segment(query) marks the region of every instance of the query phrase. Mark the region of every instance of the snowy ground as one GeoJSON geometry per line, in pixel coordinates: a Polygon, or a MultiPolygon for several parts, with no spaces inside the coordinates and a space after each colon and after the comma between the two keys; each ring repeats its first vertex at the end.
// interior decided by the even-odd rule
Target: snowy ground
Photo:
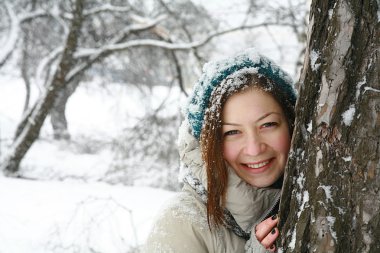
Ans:
{"type": "MultiPolygon", "coordinates": [[[[114,156],[109,149],[102,149],[93,154],[79,151],[77,145],[52,140],[49,124],[45,125],[41,134],[41,139],[34,144],[22,163],[22,175],[37,180],[30,180],[6,178],[0,175],[0,253],[61,252],[130,252],[145,240],[154,218],[161,205],[176,193],[147,187],[128,187],[121,185],[110,185],[99,182],[106,172],[114,156]]],[[[70,132],[75,139],[84,138],[104,138],[118,132],[124,126],[121,122],[127,122],[124,117],[134,118],[144,111],[144,107],[132,110],[128,114],[122,109],[138,105],[137,96],[127,100],[122,88],[115,86],[108,93],[83,86],[77,91],[68,104],[68,117],[70,124],[70,132]],[[97,111],[96,116],[90,111],[97,111]]],[[[10,143],[15,127],[21,116],[24,96],[24,88],[21,80],[2,74],[0,80],[0,157],[6,153],[6,146],[10,143]]],[[[167,89],[159,88],[156,92],[163,93],[158,98],[166,97],[167,89]]],[[[152,107],[161,102],[152,100],[152,107]]],[[[38,91],[33,91],[32,99],[36,97],[38,91]]]]}
{"type": "Polygon", "coordinates": [[[0,199],[1,203],[0,216],[0,253],[49,252],[90,252],[91,248],[95,252],[129,252],[145,240],[153,219],[158,209],[174,193],[157,189],[136,187],[114,186],[96,182],[84,184],[80,182],[36,181],[4,178],[0,178],[0,199]]]}

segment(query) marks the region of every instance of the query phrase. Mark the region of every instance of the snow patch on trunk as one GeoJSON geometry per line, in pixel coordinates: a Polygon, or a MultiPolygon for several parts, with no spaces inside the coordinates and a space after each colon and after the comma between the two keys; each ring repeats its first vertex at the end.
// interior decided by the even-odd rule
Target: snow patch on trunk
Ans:
{"type": "Polygon", "coordinates": [[[354,105],[351,105],[349,109],[342,114],[343,123],[347,126],[350,126],[354,117],[356,111],[356,107],[355,109],[354,105]]]}
{"type": "Polygon", "coordinates": [[[310,54],[310,61],[311,67],[313,71],[317,71],[319,68],[321,64],[320,63],[316,63],[319,57],[320,57],[320,53],[318,51],[312,50],[310,54]]]}
{"type": "Polygon", "coordinates": [[[318,149],[316,156],[316,161],[315,172],[315,176],[318,177],[321,171],[322,172],[323,170],[323,164],[321,162],[323,158],[323,154],[321,150],[318,149]]]}

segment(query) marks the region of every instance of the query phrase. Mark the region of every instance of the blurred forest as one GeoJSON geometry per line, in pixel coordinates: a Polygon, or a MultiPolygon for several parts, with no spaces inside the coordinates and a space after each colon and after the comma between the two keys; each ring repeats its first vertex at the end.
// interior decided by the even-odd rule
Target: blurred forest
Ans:
{"type": "MultiPolygon", "coordinates": [[[[43,126],[50,125],[52,132],[42,137],[53,143],[65,143],[70,148],[82,153],[95,154],[106,148],[112,151],[113,161],[106,170],[101,180],[110,183],[119,183],[132,186],[147,179],[145,185],[178,191],[177,175],[179,164],[176,146],[177,130],[182,119],[180,106],[172,103],[173,99],[184,101],[193,84],[197,80],[203,64],[211,59],[227,55],[247,47],[256,47],[291,72],[296,80],[303,57],[309,3],[305,0],[270,1],[254,0],[224,1],[177,0],[173,1],[157,0],[69,0],[65,1],[51,0],[3,0],[0,4],[0,75],[11,75],[23,81],[25,92],[23,111],[12,136],[0,134],[1,158],[1,169],[6,176],[26,178],[22,162],[34,143],[40,140],[43,126]],[[116,83],[132,95],[139,91],[145,105],[140,116],[131,118],[128,122],[119,122],[126,127],[109,137],[91,136],[80,138],[71,134],[66,109],[70,99],[82,85],[89,85],[107,94],[116,83]],[[156,99],[153,91],[157,86],[178,91],[170,94],[170,98],[162,94],[156,99]]],[[[126,101],[132,97],[125,96],[126,101]]]]}

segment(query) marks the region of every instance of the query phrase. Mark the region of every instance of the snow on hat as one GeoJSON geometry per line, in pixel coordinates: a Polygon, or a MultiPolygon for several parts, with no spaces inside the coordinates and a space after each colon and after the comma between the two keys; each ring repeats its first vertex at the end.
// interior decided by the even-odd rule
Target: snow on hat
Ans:
{"type": "Polygon", "coordinates": [[[296,100],[296,95],[293,86],[293,82],[290,76],[279,67],[267,58],[257,53],[255,49],[250,48],[232,57],[217,61],[214,61],[206,63],[203,68],[203,73],[198,81],[195,85],[192,93],[189,98],[189,102],[186,110],[186,114],[191,127],[193,136],[199,140],[203,123],[205,112],[208,106],[212,92],[217,87],[228,77],[237,72],[243,70],[251,70],[272,80],[287,96],[290,102],[294,105],[296,100]]]}

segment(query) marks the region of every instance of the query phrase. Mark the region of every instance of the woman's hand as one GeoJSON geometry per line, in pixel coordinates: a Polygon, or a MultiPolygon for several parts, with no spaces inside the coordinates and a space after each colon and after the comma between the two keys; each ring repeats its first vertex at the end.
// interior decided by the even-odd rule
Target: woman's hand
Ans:
{"type": "Polygon", "coordinates": [[[256,231],[255,233],[258,240],[265,248],[271,252],[275,252],[276,248],[275,245],[275,241],[279,235],[279,232],[277,226],[278,222],[278,218],[277,215],[275,215],[263,221],[256,226],[256,231]]]}

